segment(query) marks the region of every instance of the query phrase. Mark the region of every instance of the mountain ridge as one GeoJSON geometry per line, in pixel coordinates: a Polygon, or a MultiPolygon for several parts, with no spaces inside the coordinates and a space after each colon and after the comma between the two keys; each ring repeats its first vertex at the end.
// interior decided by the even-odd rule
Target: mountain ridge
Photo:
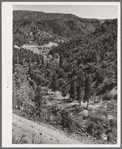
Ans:
{"type": "MultiPolygon", "coordinates": [[[[75,14],[71,14],[53,13],[47,13],[35,11],[22,11],[19,10],[15,11],[14,9],[13,13],[13,17],[14,31],[18,30],[17,29],[21,31],[21,29],[27,27],[27,31],[28,29],[28,25],[29,27],[31,23],[34,23],[37,28],[41,31],[45,31],[48,33],[50,32],[54,34],[62,37],[71,38],[75,38],[78,36],[85,36],[92,32],[94,32],[96,28],[102,24],[102,21],[97,19],[84,19],[74,15],[75,14]]],[[[31,28],[30,30],[32,30],[31,28]]]]}

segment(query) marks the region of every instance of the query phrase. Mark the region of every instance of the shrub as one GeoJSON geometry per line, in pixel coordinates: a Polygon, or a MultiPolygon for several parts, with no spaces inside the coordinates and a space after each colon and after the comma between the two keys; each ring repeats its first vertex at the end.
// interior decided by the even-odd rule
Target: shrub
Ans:
{"type": "Polygon", "coordinates": [[[69,126],[69,115],[68,111],[62,111],[61,113],[62,121],[61,119],[61,124],[64,128],[68,128],[69,126]]]}
{"type": "Polygon", "coordinates": [[[112,133],[109,132],[107,135],[107,139],[108,141],[112,141],[113,140],[113,136],[112,133]]]}
{"type": "Polygon", "coordinates": [[[48,100],[50,101],[54,100],[54,95],[49,95],[48,100]]]}
{"type": "Polygon", "coordinates": [[[94,118],[93,117],[92,122],[90,119],[89,124],[86,130],[87,132],[88,133],[93,136],[97,138],[98,139],[100,139],[102,134],[102,133],[106,132],[104,131],[104,127],[103,127],[101,122],[100,119],[94,118]]]}
{"type": "Polygon", "coordinates": [[[114,96],[113,94],[113,99],[117,99],[117,94],[115,94],[114,96]]]}
{"type": "Polygon", "coordinates": [[[117,128],[117,120],[115,119],[110,119],[109,122],[110,126],[113,127],[117,128]]]}
{"type": "Polygon", "coordinates": [[[52,124],[60,124],[61,122],[61,116],[59,112],[55,113],[57,114],[51,113],[50,114],[50,118],[49,118],[52,124]]]}
{"type": "Polygon", "coordinates": [[[32,139],[32,144],[34,144],[35,143],[34,138],[36,134],[34,133],[33,132],[32,139]]]}
{"type": "Polygon", "coordinates": [[[110,94],[106,93],[102,96],[103,101],[104,100],[108,100],[106,101],[111,100],[111,98],[110,94]]]}
{"type": "Polygon", "coordinates": [[[117,138],[117,129],[115,127],[111,129],[111,132],[114,137],[114,140],[118,139],[117,138]]]}
{"type": "Polygon", "coordinates": [[[98,138],[99,136],[99,139],[104,131],[104,129],[100,122],[96,125],[96,134],[98,138]]]}
{"type": "Polygon", "coordinates": [[[24,139],[23,141],[23,138],[27,135],[22,135],[20,139],[16,139],[14,135],[14,137],[12,137],[12,144],[26,144],[27,142],[28,141],[24,139]]]}
{"type": "Polygon", "coordinates": [[[87,133],[91,134],[89,135],[94,135],[94,134],[96,130],[96,123],[94,122],[90,122],[89,127],[88,125],[86,132],[87,130],[87,133]]]}

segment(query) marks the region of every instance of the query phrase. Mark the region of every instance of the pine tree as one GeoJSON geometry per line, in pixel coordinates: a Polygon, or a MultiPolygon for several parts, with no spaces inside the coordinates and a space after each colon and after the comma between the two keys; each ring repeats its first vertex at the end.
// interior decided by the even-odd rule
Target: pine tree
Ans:
{"type": "Polygon", "coordinates": [[[46,65],[46,69],[50,68],[49,67],[49,61],[47,61],[46,65]]]}
{"type": "Polygon", "coordinates": [[[42,56],[42,66],[44,63],[44,56],[42,56]]]}
{"type": "Polygon", "coordinates": [[[62,95],[64,98],[67,94],[67,90],[66,85],[63,85],[62,88],[62,95]]]}
{"type": "Polygon", "coordinates": [[[38,55],[38,60],[37,63],[39,67],[40,64],[40,55],[38,55]]]}
{"type": "Polygon", "coordinates": [[[87,107],[88,109],[89,100],[91,96],[91,79],[89,74],[87,74],[85,78],[85,94],[84,99],[87,103],[87,107]]]}
{"type": "Polygon", "coordinates": [[[77,98],[77,81],[75,79],[73,82],[73,100],[76,100],[77,98]]]}
{"type": "Polygon", "coordinates": [[[74,100],[78,99],[77,98],[77,78],[76,80],[77,76],[77,70],[73,64],[73,66],[72,71],[69,76],[70,78],[71,76],[70,87],[70,98],[74,100]]]}
{"type": "Polygon", "coordinates": [[[17,64],[19,64],[19,50],[16,51],[17,59],[17,64]]]}
{"type": "Polygon", "coordinates": [[[77,98],[77,93],[76,95],[77,87],[76,89],[77,85],[77,84],[76,80],[72,80],[70,86],[70,98],[74,100],[78,99],[77,98]]]}
{"type": "Polygon", "coordinates": [[[58,89],[59,86],[57,81],[56,72],[54,72],[52,80],[52,86],[51,84],[52,87],[53,92],[54,91],[58,89]]]}
{"type": "Polygon", "coordinates": [[[72,100],[73,96],[73,82],[71,82],[70,85],[70,89],[69,94],[70,92],[70,97],[72,100]]]}
{"type": "Polygon", "coordinates": [[[41,85],[37,86],[36,91],[35,101],[36,111],[38,110],[39,115],[40,117],[41,107],[42,99],[41,86],[39,86],[41,85]]]}
{"type": "Polygon", "coordinates": [[[60,57],[59,66],[62,67],[63,67],[63,53],[64,52],[60,51],[60,57]]]}
{"type": "Polygon", "coordinates": [[[84,78],[84,74],[83,70],[81,70],[78,75],[77,82],[77,99],[79,102],[80,104],[81,102],[81,101],[83,97],[82,98],[83,94],[83,88],[84,78]]]}
{"type": "Polygon", "coordinates": [[[80,104],[81,102],[82,98],[82,94],[81,96],[82,93],[82,89],[83,90],[81,86],[79,85],[77,85],[77,99],[79,102],[80,104]]]}
{"type": "Polygon", "coordinates": [[[31,69],[31,58],[30,49],[29,52],[29,68],[28,72],[30,75],[31,69]]]}

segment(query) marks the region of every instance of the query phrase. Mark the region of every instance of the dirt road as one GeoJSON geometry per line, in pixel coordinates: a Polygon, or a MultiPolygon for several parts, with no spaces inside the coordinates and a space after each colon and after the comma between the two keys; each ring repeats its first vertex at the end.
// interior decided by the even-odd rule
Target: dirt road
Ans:
{"type": "Polygon", "coordinates": [[[81,144],[81,142],[72,137],[67,136],[63,131],[56,129],[43,123],[39,124],[36,123],[26,119],[18,116],[14,114],[12,116],[12,124],[13,128],[12,137],[19,139],[22,135],[26,135],[25,136],[23,139],[27,141],[28,144],[32,144],[32,140],[34,140],[34,144],[81,144]]]}

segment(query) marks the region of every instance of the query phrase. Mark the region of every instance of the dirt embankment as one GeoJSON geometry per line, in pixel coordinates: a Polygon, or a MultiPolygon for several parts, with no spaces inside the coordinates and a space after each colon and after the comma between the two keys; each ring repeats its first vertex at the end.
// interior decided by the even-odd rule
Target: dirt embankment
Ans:
{"type": "Polygon", "coordinates": [[[21,117],[18,116],[14,114],[12,116],[13,124],[12,122],[13,128],[13,132],[12,136],[16,139],[20,139],[22,135],[26,135],[25,136],[23,139],[27,141],[27,144],[32,144],[32,141],[35,144],[80,144],[82,143],[72,137],[66,136],[67,135],[63,132],[52,127],[42,123],[38,124],[21,117]]]}

